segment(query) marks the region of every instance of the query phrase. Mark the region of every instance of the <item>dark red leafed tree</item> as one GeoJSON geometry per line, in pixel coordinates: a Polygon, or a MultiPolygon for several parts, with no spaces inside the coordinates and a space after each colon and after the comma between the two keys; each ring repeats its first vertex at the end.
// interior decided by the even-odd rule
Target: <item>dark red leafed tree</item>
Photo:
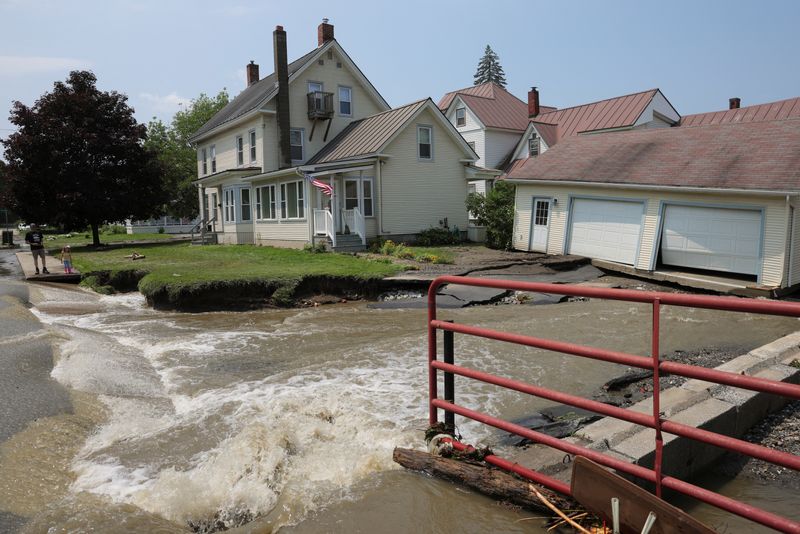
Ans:
{"type": "Polygon", "coordinates": [[[115,91],[105,92],[97,89],[95,75],[87,71],[72,71],[65,82],[56,82],[52,91],[41,96],[31,108],[17,101],[13,105],[9,119],[19,129],[5,140],[6,178],[6,194],[9,207],[27,221],[44,222],[60,225],[69,230],[91,226],[94,245],[99,245],[99,228],[102,224],[121,221],[127,218],[147,218],[158,213],[168,198],[163,183],[161,166],[153,151],[145,148],[146,128],[135,120],[126,96],[115,91]]]}

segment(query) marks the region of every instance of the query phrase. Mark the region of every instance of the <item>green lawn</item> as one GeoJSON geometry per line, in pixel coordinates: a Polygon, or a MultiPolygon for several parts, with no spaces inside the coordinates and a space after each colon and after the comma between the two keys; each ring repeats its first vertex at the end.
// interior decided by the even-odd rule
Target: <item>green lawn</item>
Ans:
{"type": "Polygon", "coordinates": [[[364,279],[382,278],[401,271],[402,267],[395,264],[358,258],[353,256],[330,253],[313,253],[309,251],[245,245],[220,245],[194,246],[184,243],[173,243],[121,246],[98,251],[83,247],[73,249],[74,265],[85,275],[97,272],[143,271],[147,273],[138,284],[139,290],[146,294],[165,288],[173,291],[191,287],[201,287],[210,283],[222,282],[226,283],[240,280],[297,281],[309,276],[318,275],[364,279]],[[125,258],[134,251],[145,256],[145,259],[133,260],[125,258]]]}
{"type": "MultiPolygon", "coordinates": [[[[61,235],[45,235],[45,243],[48,249],[52,250],[56,249],[60,250],[65,245],[69,245],[73,247],[92,244],[92,237],[91,232],[87,233],[76,233],[61,235]]],[[[104,244],[115,243],[119,243],[131,241],[160,241],[172,239],[174,236],[170,234],[148,233],[143,234],[100,234],[100,242],[104,244]]]]}

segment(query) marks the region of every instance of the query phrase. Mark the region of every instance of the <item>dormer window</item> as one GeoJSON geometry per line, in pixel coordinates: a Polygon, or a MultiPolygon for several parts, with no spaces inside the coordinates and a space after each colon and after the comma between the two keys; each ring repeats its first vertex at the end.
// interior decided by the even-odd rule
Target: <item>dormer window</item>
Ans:
{"type": "Polygon", "coordinates": [[[463,108],[457,108],[456,111],[456,125],[457,127],[461,127],[466,125],[466,112],[465,108],[461,107],[463,108]]]}
{"type": "Polygon", "coordinates": [[[540,144],[538,135],[534,131],[529,139],[529,156],[532,157],[538,156],[540,151],[540,144]]]}

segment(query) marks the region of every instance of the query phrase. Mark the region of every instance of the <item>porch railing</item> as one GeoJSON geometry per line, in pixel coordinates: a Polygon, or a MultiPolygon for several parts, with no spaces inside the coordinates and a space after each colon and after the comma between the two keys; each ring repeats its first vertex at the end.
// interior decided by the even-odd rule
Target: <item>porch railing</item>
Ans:
{"type": "Polygon", "coordinates": [[[325,209],[314,209],[314,234],[327,236],[331,241],[332,246],[336,247],[336,235],[333,216],[331,212],[325,209]]]}
{"type": "Polygon", "coordinates": [[[362,244],[366,245],[365,219],[357,207],[349,210],[342,210],[343,219],[346,226],[351,233],[356,233],[362,239],[362,244]]]}
{"type": "Polygon", "coordinates": [[[215,224],[217,217],[216,215],[209,219],[202,218],[194,225],[190,231],[191,237],[191,242],[194,242],[196,233],[199,233],[201,243],[204,244],[206,243],[206,235],[209,230],[209,227],[211,227],[211,232],[214,233],[215,224]]]}

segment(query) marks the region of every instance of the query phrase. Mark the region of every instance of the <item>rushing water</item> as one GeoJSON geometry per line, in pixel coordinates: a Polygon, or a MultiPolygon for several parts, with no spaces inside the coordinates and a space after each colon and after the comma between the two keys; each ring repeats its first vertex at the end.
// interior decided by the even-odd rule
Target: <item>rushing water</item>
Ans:
{"type": "MultiPolygon", "coordinates": [[[[80,291],[48,288],[36,289],[37,315],[47,324],[59,350],[52,376],[73,391],[76,414],[39,422],[0,448],[0,509],[33,519],[27,530],[42,533],[51,525],[107,531],[182,532],[192,525],[215,523],[234,525],[254,518],[241,531],[330,532],[532,532],[542,523],[449,484],[403,471],[390,460],[394,446],[422,448],[427,411],[425,316],[422,310],[373,310],[360,303],[296,310],[273,310],[236,313],[179,314],[150,310],[138,294],[100,297],[80,291]]],[[[467,323],[646,354],[649,346],[649,314],[645,306],[616,302],[587,301],[545,306],[497,306],[448,311],[442,315],[467,323]]],[[[576,393],[589,393],[623,369],[618,366],[457,335],[456,362],[576,393]]],[[[662,319],[664,352],[712,347],[750,349],[796,329],[796,320],[666,308],[662,319]]],[[[457,380],[457,402],[508,418],[522,417],[548,404],[480,383],[457,380]]],[[[498,433],[460,419],[460,432],[471,442],[496,446],[498,433]]]]}

